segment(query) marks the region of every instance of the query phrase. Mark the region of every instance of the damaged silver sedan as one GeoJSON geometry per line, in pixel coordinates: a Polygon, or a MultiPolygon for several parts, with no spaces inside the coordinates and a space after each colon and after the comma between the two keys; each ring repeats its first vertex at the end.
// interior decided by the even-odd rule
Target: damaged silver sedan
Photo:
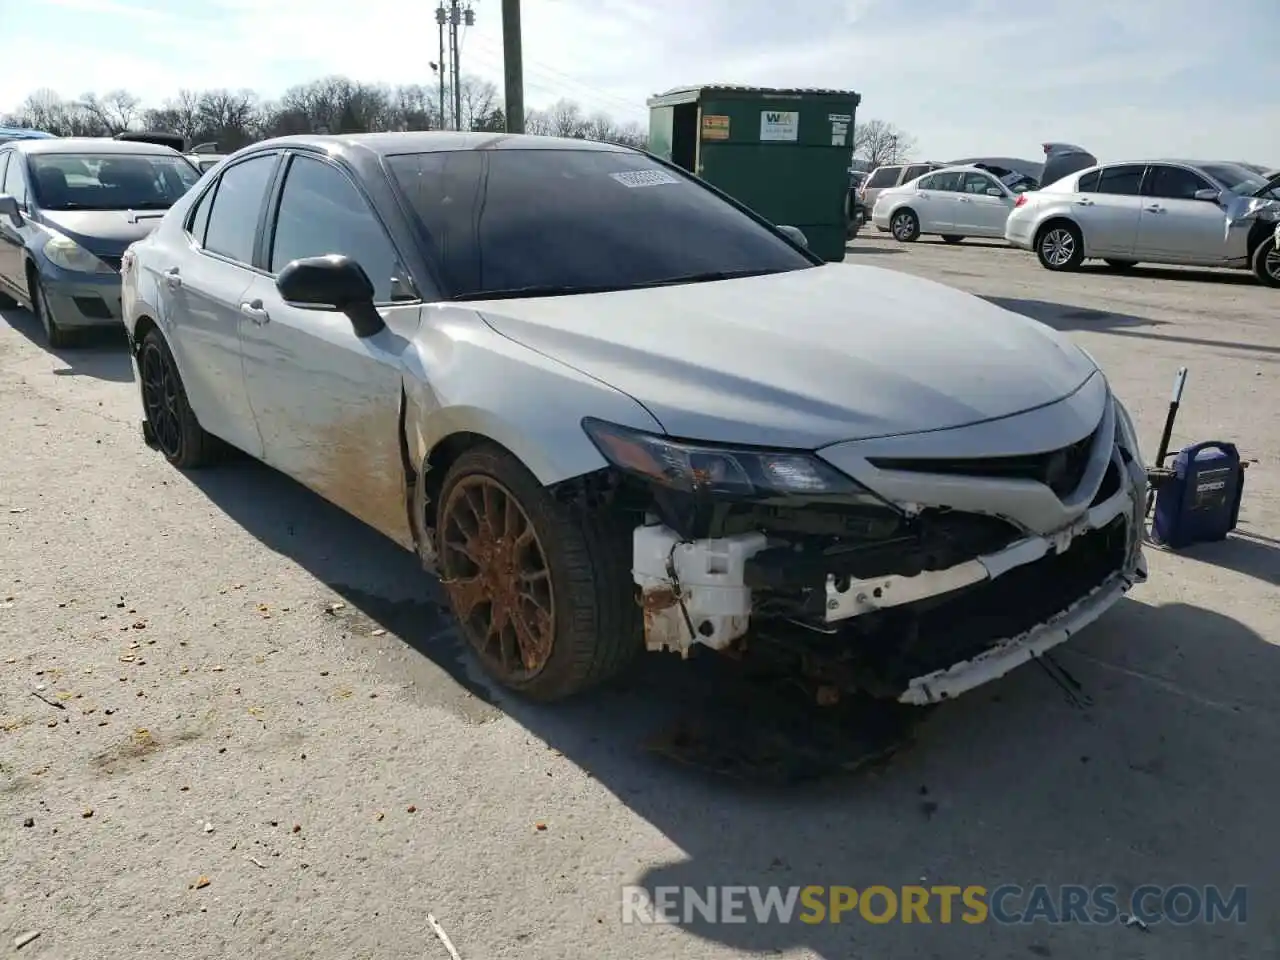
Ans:
{"type": "Polygon", "coordinates": [[[541,700],[561,699],[618,674],[643,649],[688,654],[696,648],[780,659],[822,686],[919,704],[941,701],[997,677],[1071,637],[1146,576],[1141,530],[1147,477],[1130,418],[1091,357],[1049,328],[932,281],[878,268],[824,263],[807,251],[799,230],[775,227],[683,171],[626,147],[581,141],[486,134],[412,133],[275,139],[239,151],[186,197],[124,258],[124,306],[148,440],[181,469],[207,464],[225,443],[264,460],[416,553],[443,581],[464,635],[497,681],[541,700]]]}

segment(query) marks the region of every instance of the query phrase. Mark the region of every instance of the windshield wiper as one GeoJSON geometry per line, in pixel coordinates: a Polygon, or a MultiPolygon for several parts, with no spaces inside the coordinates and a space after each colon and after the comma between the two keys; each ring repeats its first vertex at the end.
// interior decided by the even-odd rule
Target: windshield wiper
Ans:
{"type": "Polygon", "coordinates": [[[495,300],[575,295],[615,291],[627,288],[623,285],[555,285],[550,284],[477,291],[456,295],[450,298],[453,301],[495,300]]]}
{"type": "Polygon", "coordinates": [[[711,271],[700,273],[680,276],[635,284],[633,288],[644,288],[699,283],[735,279],[779,273],[789,271],[773,268],[761,269],[757,268],[728,271],[711,271]]]}

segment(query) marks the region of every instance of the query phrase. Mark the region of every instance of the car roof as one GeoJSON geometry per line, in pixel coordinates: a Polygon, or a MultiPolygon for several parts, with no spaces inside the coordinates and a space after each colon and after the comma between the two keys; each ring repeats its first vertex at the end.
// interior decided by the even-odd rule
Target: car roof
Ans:
{"type": "Polygon", "coordinates": [[[633,152],[631,148],[622,145],[582,139],[519,134],[440,131],[404,131],[341,135],[297,135],[274,138],[254,144],[255,149],[294,145],[322,151],[363,150],[382,156],[433,152],[506,149],[523,150],[545,149],[614,152],[633,152]]]}
{"type": "Polygon", "coordinates": [[[43,131],[35,130],[27,128],[16,127],[0,126],[0,137],[3,137],[15,140],[22,139],[54,139],[56,135],[43,131]]]}
{"type": "Polygon", "coordinates": [[[81,154],[85,153],[133,155],[145,154],[164,155],[179,155],[172,148],[151,143],[128,141],[119,141],[109,138],[62,138],[23,140],[13,141],[11,145],[20,151],[30,155],[59,154],[81,154]]]}

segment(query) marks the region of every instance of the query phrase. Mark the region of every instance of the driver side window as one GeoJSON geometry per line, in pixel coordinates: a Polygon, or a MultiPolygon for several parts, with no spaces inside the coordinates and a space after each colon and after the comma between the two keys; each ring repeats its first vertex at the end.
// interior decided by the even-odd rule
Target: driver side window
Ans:
{"type": "Polygon", "coordinates": [[[270,273],[277,274],[292,260],[340,253],[359,263],[373,283],[376,303],[402,302],[417,299],[407,287],[397,253],[381,224],[359,191],[339,168],[329,163],[300,154],[294,156],[289,167],[281,194],[270,258],[270,273]]]}
{"type": "Polygon", "coordinates": [[[981,173],[970,172],[964,174],[963,193],[975,195],[986,195],[988,189],[998,189],[997,184],[989,177],[981,173]]]}
{"type": "Polygon", "coordinates": [[[5,172],[3,187],[0,191],[14,197],[19,205],[25,207],[28,202],[28,196],[26,182],[23,172],[23,156],[15,151],[10,151],[10,161],[5,172]]]}

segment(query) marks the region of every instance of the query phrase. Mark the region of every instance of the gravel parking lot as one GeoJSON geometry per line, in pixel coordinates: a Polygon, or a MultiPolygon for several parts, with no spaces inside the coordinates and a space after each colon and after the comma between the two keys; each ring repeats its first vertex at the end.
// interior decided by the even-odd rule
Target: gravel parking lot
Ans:
{"type": "Polygon", "coordinates": [[[671,762],[645,744],[677,721],[718,731],[729,751],[756,736],[757,712],[717,691],[718,672],[651,658],[628,684],[559,708],[536,708],[493,693],[467,665],[434,588],[407,554],[270,469],[243,460],[184,477],[141,443],[129,363],[117,339],[52,355],[29,314],[9,310],[0,324],[0,391],[7,455],[0,466],[0,927],[5,951],[25,932],[39,932],[21,956],[95,960],[123,957],[448,958],[426,918],[433,914],[465,960],[487,958],[972,957],[1275,957],[1280,944],[1280,831],[1274,823],[1280,700],[1280,296],[1243,273],[1141,269],[1050,275],[1029,255],[995,244],[895,243],[872,232],[851,244],[849,260],[917,274],[974,292],[1072,334],[1107,370],[1154,454],[1175,369],[1191,367],[1174,446],[1205,437],[1234,440],[1251,460],[1239,536],[1177,556],[1150,551],[1151,580],[1059,654],[1085,695],[1071,699],[1034,665],[930,714],[910,747],[874,770],[787,786],[735,781],[671,762]],[[919,884],[1248,885],[1248,924],[1066,925],[870,924],[852,914],[838,925],[621,925],[621,885],[919,884]]]}

